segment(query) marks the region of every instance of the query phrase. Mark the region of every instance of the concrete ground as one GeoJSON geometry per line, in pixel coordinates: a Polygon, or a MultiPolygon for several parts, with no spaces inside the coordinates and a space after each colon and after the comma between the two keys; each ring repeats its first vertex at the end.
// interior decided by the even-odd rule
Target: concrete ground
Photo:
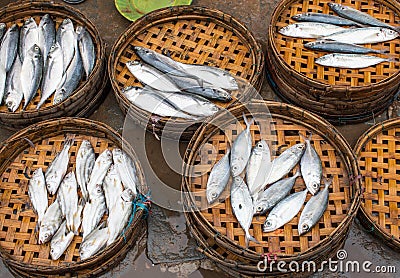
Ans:
{"type": "MultiPolygon", "coordinates": [[[[141,277],[145,275],[149,277],[170,277],[183,276],[192,272],[189,277],[220,277],[207,262],[199,262],[182,264],[168,268],[166,265],[152,265],[151,261],[145,256],[145,246],[139,246],[136,250],[132,250],[121,264],[109,274],[104,276],[109,277],[117,276],[126,277],[141,277]],[[200,270],[195,269],[200,266],[200,270]]],[[[237,0],[233,1],[213,0],[194,0],[192,4],[218,9],[232,15],[244,23],[253,33],[265,50],[267,38],[267,30],[270,17],[278,0],[237,0]]],[[[375,265],[395,265],[400,272],[400,255],[387,247],[364,231],[357,222],[352,225],[350,234],[345,246],[350,259],[356,259],[360,261],[369,260],[375,265]]],[[[89,0],[75,6],[95,24],[107,45],[107,54],[109,54],[113,43],[131,23],[120,15],[115,8],[113,1],[89,0]]],[[[175,189],[179,189],[180,181],[180,176],[169,168],[162,158],[162,152],[169,152],[173,154],[184,151],[186,144],[181,144],[176,148],[175,144],[165,141],[165,147],[161,148],[160,142],[155,139],[152,135],[143,133],[143,129],[139,126],[131,125],[130,131],[136,146],[147,146],[143,154],[147,154],[149,165],[159,178],[161,180],[175,189]]],[[[119,108],[112,91],[110,91],[102,104],[89,118],[104,122],[116,130],[122,133],[124,124],[124,116],[119,108]]],[[[353,146],[360,135],[369,128],[372,122],[337,127],[349,142],[353,146]]],[[[350,277],[365,277],[369,275],[353,273],[331,273],[327,271],[314,276],[335,277],[339,276],[350,277]]],[[[265,99],[278,100],[265,80],[261,93],[265,99]]],[[[169,216],[169,221],[178,227],[186,224],[180,215],[169,216]]],[[[0,127],[0,143],[13,133],[0,127]]],[[[10,277],[9,272],[0,263],[0,277],[10,277]]],[[[169,206],[173,207],[180,202],[171,198],[164,198],[170,200],[169,206]]],[[[375,273],[370,275],[382,277],[396,277],[396,275],[390,274],[384,275],[375,273]]],[[[0,7],[16,1],[0,0],[0,7]]],[[[151,186],[157,183],[151,178],[147,180],[151,186]]],[[[385,116],[376,117],[376,121],[384,120],[385,116]]],[[[58,0],[53,2],[63,2],[58,0]]]]}

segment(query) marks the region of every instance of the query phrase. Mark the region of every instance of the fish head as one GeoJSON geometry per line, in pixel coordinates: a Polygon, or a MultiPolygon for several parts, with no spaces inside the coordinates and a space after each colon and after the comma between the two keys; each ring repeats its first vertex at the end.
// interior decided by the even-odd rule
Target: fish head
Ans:
{"type": "Polygon", "coordinates": [[[327,42],[324,40],[316,40],[318,41],[309,42],[304,44],[305,47],[308,48],[312,48],[316,45],[320,44],[324,44],[327,42]]]}
{"type": "Polygon", "coordinates": [[[80,247],[79,249],[80,259],[83,260],[88,259],[86,258],[90,257],[90,242],[83,242],[80,247]]]}
{"type": "Polygon", "coordinates": [[[263,232],[270,232],[276,230],[278,227],[278,217],[275,215],[273,215],[269,214],[263,226],[263,232]]]}
{"type": "Polygon", "coordinates": [[[121,193],[121,197],[124,202],[131,202],[134,198],[135,196],[134,192],[130,189],[126,189],[121,193]]]}
{"type": "Polygon", "coordinates": [[[334,11],[338,11],[345,10],[345,6],[344,6],[340,4],[330,2],[329,4],[328,2],[328,6],[334,11]]]}
{"type": "Polygon", "coordinates": [[[60,88],[59,90],[58,88],[55,94],[55,96],[53,100],[53,105],[56,105],[60,103],[66,99],[66,95],[67,93],[65,89],[64,88],[60,88]]]}
{"type": "Polygon", "coordinates": [[[126,64],[130,71],[135,71],[133,72],[141,70],[142,66],[144,65],[140,64],[142,63],[136,60],[132,60],[134,61],[130,61],[126,62],[126,64]]]}
{"type": "Polygon", "coordinates": [[[213,203],[218,199],[219,195],[217,191],[210,189],[212,190],[207,190],[206,195],[208,203],[211,204],[213,203]]]}
{"type": "Polygon", "coordinates": [[[302,223],[299,223],[298,229],[299,235],[302,235],[308,232],[311,228],[311,223],[310,219],[305,219],[307,220],[302,221],[302,223]]]}
{"type": "Polygon", "coordinates": [[[40,47],[36,44],[35,44],[30,48],[28,53],[31,55],[34,60],[40,60],[42,57],[41,51],[40,47]]]}
{"type": "Polygon", "coordinates": [[[393,39],[399,36],[399,33],[394,30],[386,28],[380,28],[380,32],[378,33],[378,37],[379,37],[386,40],[393,39]]]}
{"type": "Polygon", "coordinates": [[[254,212],[253,210],[254,215],[260,215],[265,214],[270,206],[268,202],[268,201],[263,200],[265,201],[260,201],[255,203],[254,206],[254,212]]]}
{"type": "Polygon", "coordinates": [[[296,34],[300,28],[300,25],[296,24],[293,24],[282,27],[278,32],[280,33],[280,34],[289,36],[290,35],[296,35],[296,34]]]}
{"type": "Polygon", "coordinates": [[[35,170],[32,175],[32,178],[36,178],[44,175],[43,174],[42,168],[39,168],[35,170]]]}
{"type": "Polygon", "coordinates": [[[79,25],[80,26],[77,26],[75,31],[78,35],[82,34],[83,31],[84,33],[85,29],[83,26],[79,25]]]}
{"type": "Polygon", "coordinates": [[[154,57],[154,58],[156,57],[153,51],[149,49],[142,47],[138,46],[134,46],[133,48],[135,52],[138,56],[145,56],[154,57]]]}
{"type": "Polygon", "coordinates": [[[35,21],[31,16],[30,18],[25,21],[23,27],[26,30],[28,30],[32,28],[37,28],[37,25],[35,21]]]}
{"type": "Polygon", "coordinates": [[[232,100],[232,97],[230,93],[220,88],[214,88],[214,89],[218,95],[219,96],[215,99],[225,102],[228,102],[232,100]]]}
{"type": "Polygon", "coordinates": [[[304,152],[306,148],[306,144],[304,143],[300,143],[295,145],[290,149],[292,153],[296,156],[301,156],[304,152]]]}
{"type": "Polygon", "coordinates": [[[50,194],[50,195],[54,195],[56,192],[58,188],[59,184],[51,177],[46,177],[46,185],[47,189],[50,194]]]}
{"type": "Polygon", "coordinates": [[[58,260],[60,258],[64,251],[60,243],[61,242],[54,242],[52,241],[51,245],[50,254],[53,260],[58,260]]]}
{"type": "Polygon", "coordinates": [[[49,50],[48,57],[54,58],[57,54],[62,54],[62,50],[58,42],[55,43],[51,46],[49,50]]]}
{"type": "Polygon", "coordinates": [[[260,140],[262,141],[259,141],[256,145],[254,149],[256,153],[262,153],[268,151],[269,151],[269,147],[266,141],[264,140],[260,140]]]}
{"type": "Polygon", "coordinates": [[[9,29],[9,32],[16,33],[14,32],[18,32],[19,29],[17,28],[19,28],[17,24],[13,24],[9,29]]]}
{"type": "Polygon", "coordinates": [[[51,229],[49,226],[45,225],[41,225],[40,228],[39,233],[39,237],[38,242],[39,244],[43,244],[47,242],[51,239],[52,234],[51,229]]]}
{"type": "Polygon", "coordinates": [[[235,182],[237,178],[241,178],[239,177],[238,177],[241,173],[240,169],[239,162],[238,160],[235,160],[231,162],[231,172],[233,177],[235,177],[234,180],[235,182]]]}
{"type": "Polygon", "coordinates": [[[319,183],[316,179],[315,181],[311,182],[310,186],[307,188],[312,195],[314,195],[319,191],[320,185],[320,181],[319,183]]]}
{"type": "Polygon", "coordinates": [[[65,18],[67,19],[64,19],[59,28],[61,28],[62,32],[63,31],[71,30],[74,31],[74,27],[72,22],[70,18],[65,18]]]}
{"type": "Polygon", "coordinates": [[[45,28],[44,27],[49,24],[50,24],[52,20],[49,14],[45,14],[41,19],[40,24],[39,22],[39,27],[45,28]]]}
{"type": "Polygon", "coordinates": [[[6,105],[9,111],[14,112],[18,109],[19,105],[19,104],[16,99],[12,97],[12,94],[9,94],[7,97],[6,101],[6,105]]]}

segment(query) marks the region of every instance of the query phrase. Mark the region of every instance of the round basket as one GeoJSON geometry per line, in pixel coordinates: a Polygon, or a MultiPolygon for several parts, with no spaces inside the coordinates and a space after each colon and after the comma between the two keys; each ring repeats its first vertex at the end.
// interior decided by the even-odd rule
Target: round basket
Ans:
{"type": "MultiPolygon", "coordinates": [[[[185,155],[184,178],[182,188],[185,193],[184,201],[188,211],[186,215],[191,230],[199,242],[200,248],[209,257],[243,274],[266,275],[257,270],[257,264],[264,254],[276,254],[278,260],[295,261],[313,260],[318,262],[332,255],[343,246],[351,223],[358,208],[361,182],[353,179],[359,172],[355,157],[346,141],[333,126],[321,118],[303,110],[286,104],[264,101],[255,101],[244,105],[240,105],[218,114],[208,123],[201,127],[190,142],[185,155]],[[250,246],[246,249],[244,233],[232,211],[230,197],[207,208],[207,199],[205,195],[207,180],[213,164],[225,154],[227,148],[245,126],[241,117],[244,112],[248,118],[255,117],[255,123],[250,128],[253,144],[261,139],[267,140],[273,152],[302,142],[298,132],[305,136],[307,132],[313,132],[312,143],[322,161],[324,176],[333,177],[333,182],[329,191],[329,202],[328,207],[318,224],[307,234],[299,236],[297,230],[299,214],[283,227],[271,233],[263,233],[261,228],[267,216],[254,217],[249,231],[262,245],[250,242],[250,246]],[[272,120],[266,111],[265,106],[269,109],[272,120]]],[[[305,187],[303,178],[298,178],[292,192],[302,191],[305,187]]],[[[229,189],[225,189],[222,197],[229,197],[229,189]]],[[[283,274],[275,270],[274,274],[283,274]]],[[[308,194],[307,200],[312,196],[308,194]]]]}
{"type": "MultiPolygon", "coordinates": [[[[305,48],[303,44],[315,40],[289,37],[281,34],[277,31],[284,26],[297,22],[290,17],[298,14],[308,12],[316,12],[328,14],[335,14],[328,6],[329,0],[314,1],[286,0],[280,3],[273,13],[269,29],[267,68],[270,73],[269,79],[276,84],[276,92],[289,102],[319,114],[331,121],[337,123],[341,121],[350,122],[364,121],[383,111],[391,102],[399,89],[400,73],[400,66],[399,62],[382,63],[371,67],[360,69],[344,69],[320,66],[315,63],[315,59],[329,53],[309,50],[305,48]]],[[[342,0],[341,4],[358,9],[394,26],[398,26],[400,8],[395,0],[384,1],[380,0],[371,1],[363,0],[352,1],[342,0]]],[[[396,48],[400,47],[400,40],[398,39],[382,43],[363,45],[375,49],[389,49],[388,55],[396,56],[396,48]]],[[[378,56],[387,58],[386,55],[378,54],[378,56]]]]}
{"type": "Polygon", "coordinates": [[[5,105],[0,106],[0,124],[7,128],[14,129],[20,129],[34,123],[45,120],[67,116],[88,116],[101,99],[107,80],[105,72],[106,68],[105,55],[105,47],[97,29],[91,21],[84,15],[73,7],[68,6],[51,2],[39,1],[30,1],[20,2],[8,5],[0,10],[0,22],[5,22],[9,28],[12,24],[17,24],[21,27],[26,19],[33,17],[38,23],[43,15],[49,14],[55,22],[57,28],[65,18],[70,18],[75,26],[79,25],[84,26],[91,36],[95,47],[96,59],[94,67],[88,79],[83,78],[75,91],[64,101],[56,105],[52,105],[53,96],[48,99],[38,111],[36,107],[40,99],[39,93],[35,96],[27,107],[24,112],[20,106],[16,112],[9,112],[5,105]]]}
{"type": "MultiPolygon", "coordinates": [[[[80,261],[79,254],[79,247],[82,241],[81,235],[75,236],[71,244],[59,260],[53,261],[50,256],[50,244],[38,245],[35,230],[37,218],[30,204],[28,193],[28,178],[37,168],[41,167],[45,170],[58,152],[62,149],[66,134],[75,134],[75,141],[70,150],[69,170],[74,169],[78,148],[83,139],[90,140],[97,156],[106,149],[123,148],[130,155],[136,167],[139,181],[139,191],[146,195],[148,191],[141,166],[134,151],[130,145],[122,139],[120,135],[105,124],[89,120],[76,118],[60,118],[62,119],[45,121],[22,130],[5,141],[0,149],[0,240],[0,255],[8,267],[14,271],[24,276],[46,276],[55,275],[90,276],[104,272],[109,268],[123,259],[130,248],[146,230],[146,221],[143,217],[145,213],[142,209],[135,213],[132,223],[126,229],[124,235],[104,250],[84,261],[80,261]]],[[[54,201],[55,196],[49,198],[50,203],[54,201]]]]}
{"type": "Polygon", "coordinates": [[[187,120],[173,118],[173,124],[166,124],[171,118],[164,117],[155,122],[149,121],[151,114],[131,104],[121,91],[126,86],[140,86],[140,82],[130,73],[125,64],[128,60],[139,60],[132,47],[137,46],[147,47],[161,53],[166,50],[174,60],[190,64],[203,64],[217,67],[228,71],[238,79],[240,84],[239,90],[232,92],[233,100],[229,104],[218,103],[218,105],[229,107],[239,102],[245,102],[249,100],[255,95],[256,91],[248,86],[253,87],[257,90],[261,89],[263,80],[264,60],[261,48],[252,35],[241,23],[231,16],[220,11],[206,8],[189,6],[179,6],[157,10],[144,16],[132,24],[121,36],[113,46],[108,63],[108,70],[113,89],[120,107],[124,113],[131,113],[135,121],[149,130],[158,134],[174,138],[190,139],[199,125],[189,126],[187,120]]]}
{"type": "Polygon", "coordinates": [[[369,232],[381,239],[393,248],[400,250],[400,221],[399,223],[400,191],[399,186],[400,180],[399,175],[400,147],[400,119],[392,119],[383,122],[372,127],[363,134],[359,139],[355,147],[355,153],[357,157],[365,187],[361,199],[361,209],[359,210],[358,217],[369,232]]]}

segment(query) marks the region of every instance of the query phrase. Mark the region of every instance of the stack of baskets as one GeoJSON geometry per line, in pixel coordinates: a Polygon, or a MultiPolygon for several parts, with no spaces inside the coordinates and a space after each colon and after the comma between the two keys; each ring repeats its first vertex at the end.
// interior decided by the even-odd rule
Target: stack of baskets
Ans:
{"type": "MultiPolygon", "coordinates": [[[[94,148],[96,155],[98,155],[108,148],[123,148],[130,155],[136,167],[139,184],[137,189],[145,195],[148,191],[141,166],[132,147],[107,125],[98,122],[76,118],[64,118],[57,120],[45,121],[18,132],[3,143],[0,151],[0,255],[4,262],[15,275],[24,277],[65,276],[93,277],[102,273],[119,263],[142,236],[146,230],[146,220],[142,217],[147,213],[143,210],[137,211],[122,236],[104,250],[86,260],[81,261],[79,255],[79,248],[82,241],[82,235],[75,236],[72,242],[63,255],[57,261],[51,260],[49,243],[41,245],[37,243],[37,233],[35,229],[37,222],[37,216],[32,207],[28,194],[29,176],[37,169],[42,167],[45,171],[57,153],[63,148],[64,136],[68,134],[75,134],[75,141],[70,150],[69,170],[73,171],[80,142],[84,139],[89,140],[94,148]]],[[[48,199],[52,203],[57,196],[53,196],[48,199]]]]}
{"type": "Polygon", "coordinates": [[[49,98],[37,111],[36,106],[41,98],[38,94],[34,97],[24,112],[21,107],[15,112],[9,112],[5,105],[0,106],[0,126],[7,128],[17,130],[37,122],[49,119],[67,116],[89,116],[101,102],[104,90],[108,82],[106,75],[105,46],[95,25],[83,14],[74,8],[66,5],[45,1],[19,1],[4,7],[0,11],[0,22],[6,23],[7,27],[17,23],[21,27],[28,18],[33,17],[38,24],[41,17],[48,13],[55,22],[57,28],[65,18],[70,18],[75,27],[79,25],[84,26],[91,36],[94,44],[96,59],[94,67],[88,79],[82,79],[76,90],[64,101],[56,105],[52,105],[53,97],[49,98]]]}
{"type": "Polygon", "coordinates": [[[151,132],[171,138],[187,140],[191,139],[199,124],[193,125],[192,121],[176,118],[171,119],[167,117],[152,117],[151,113],[132,105],[122,93],[123,88],[129,86],[141,86],[139,80],[130,73],[125,63],[131,60],[139,60],[132,47],[139,46],[149,48],[161,53],[167,51],[174,60],[185,63],[208,65],[220,68],[228,71],[237,78],[239,85],[239,90],[232,92],[233,100],[229,103],[216,103],[221,106],[228,107],[238,103],[243,103],[252,99],[261,88],[263,80],[264,60],[261,48],[252,35],[241,23],[231,16],[220,11],[206,8],[184,6],[161,9],[152,12],[134,22],[121,36],[113,46],[108,63],[108,70],[113,89],[120,107],[123,112],[130,115],[136,122],[151,132]]]}
{"type": "MultiPolygon", "coordinates": [[[[184,203],[187,209],[185,214],[191,230],[198,242],[200,251],[215,262],[224,270],[232,275],[259,276],[283,274],[274,267],[266,273],[258,270],[257,265],[266,254],[271,254],[272,259],[285,262],[296,261],[300,264],[305,261],[314,261],[317,265],[323,260],[335,256],[338,249],[342,247],[348,234],[349,228],[358,208],[361,182],[353,179],[358,173],[357,163],[354,155],[343,137],[327,122],[319,117],[293,106],[280,103],[261,101],[255,101],[246,105],[240,105],[219,114],[208,123],[203,125],[196,133],[185,154],[184,179],[182,187],[184,203]],[[272,152],[277,152],[302,141],[299,132],[304,135],[308,132],[313,132],[312,143],[322,161],[324,175],[333,178],[333,184],[329,191],[329,203],[327,209],[317,225],[309,232],[302,236],[298,235],[297,227],[299,215],[281,228],[271,233],[262,233],[262,227],[266,216],[254,217],[249,231],[261,244],[250,243],[249,248],[245,247],[245,234],[232,211],[231,204],[229,196],[229,184],[218,202],[208,207],[205,191],[209,174],[214,163],[224,155],[231,143],[244,128],[242,113],[246,114],[247,118],[255,117],[255,124],[251,125],[250,130],[254,144],[261,139],[265,139],[269,144],[272,152]]],[[[297,192],[305,188],[304,181],[298,178],[292,192],[297,192]]],[[[312,196],[308,194],[307,200],[312,196]]]]}
{"type": "MultiPolygon", "coordinates": [[[[268,78],[276,93],[286,101],[316,113],[334,123],[341,124],[347,123],[362,122],[384,111],[391,103],[399,90],[400,80],[400,65],[398,61],[383,63],[363,69],[342,69],[331,67],[326,67],[315,64],[315,59],[327,54],[306,49],[303,44],[313,39],[303,39],[284,36],[277,31],[281,28],[295,22],[291,17],[297,14],[308,12],[313,12],[329,14],[334,14],[326,4],[339,1],[321,0],[304,1],[300,0],[283,0],[274,12],[270,23],[269,30],[267,57],[268,78]]],[[[397,1],[393,0],[358,0],[354,1],[344,0],[339,2],[367,13],[378,19],[394,26],[398,26],[400,9],[397,1]]],[[[400,38],[391,41],[365,46],[380,50],[389,49],[388,56],[397,57],[400,44],[400,38]]],[[[389,57],[385,55],[381,57],[389,57]]]]}

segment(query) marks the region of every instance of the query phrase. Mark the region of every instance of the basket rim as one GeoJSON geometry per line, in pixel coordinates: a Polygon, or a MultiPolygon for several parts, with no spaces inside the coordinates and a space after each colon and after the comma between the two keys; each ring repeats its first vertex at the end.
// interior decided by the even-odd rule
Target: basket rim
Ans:
{"type": "MultiPolygon", "coordinates": [[[[117,53],[122,52],[122,48],[126,42],[128,38],[143,31],[145,26],[160,24],[154,21],[159,20],[164,22],[174,20],[179,20],[180,17],[204,17],[209,21],[213,19],[219,21],[237,26],[235,29],[241,35],[239,36],[251,44],[250,50],[254,53],[255,67],[254,74],[248,82],[258,90],[260,90],[264,79],[263,75],[265,64],[264,54],[260,45],[250,30],[246,28],[244,24],[232,16],[219,10],[196,5],[184,6],[180,6],[168,7],[155,10],[143,16],[129,25],[115,42],[112,47],[107,64],[108,73],[111,83],[113,91],[119,101],[120,106],[128,107],[137,110],[142,115],[146,115],[147,120],[152,114],[132,104],[127,99],[122,93],[117,84],[116,79],[115,70],[118,59],[117,53]],[[201,13],[209,13],[206,15],[201,13]]],[[[190,121],[184,119],[171,117],[178,124],[186,124],[190,121]]],[[[228,106],[234,106],[239,101],[237,100],[228,106]]],[[[169,119],[170,117],[161,117],[162,120],[169,119]]]]}
{"type": "MultiPolygon", "coordinates": [[[[313,83],[323,87],[327,90],[334,92],[337,90],[340,92],[347,89],[351,88],[352,91],[356,91],[360,89],[370,88],[371,89],[383,87],[388,83],[397,83],[400,79],[400,68],[396,73],[391,76],[384,79],[378,82],[363,86],[335,85],[324,83],[308,77],[302,74],[288,66],[286,62],[281,57],[278,53],[275,43],[273,33],[274,35],[274,27],[272,24],[280,15],[284,8],[288,5],[299,0],[283,0],[276,6],[274,10],[269,23],[268,32],[268,46],[280,63],[277,65],[283,67],[283,71],[287,72],[296,77],[308,81],[307,83],[313,83]]],[[[374,0],[388,7],[395,13],[400,14],[400,6],[396,0],[374,0]]]]}
{"type": "MultiPolygon", "coordinates": [[[[11,162],[8,158],[3,158],[2,155],[12,144],[24,138],[29,138],[29,134],[47,129],[49,127],[60,127],[53,133],[49,135],[44,135],[40,138],[49,138],[55,136],[54,133],[64,134],[66,131],[61,128],[68,126],[73,127],[79,126],[84,126],[89,130],[95,130],[103,133],[109,136],[110,140],[118,147],[128,148],[128,152],[132,154],[137,173],[140,188],[147,191],[142,194],[148,194],[148,189],[143,169],[133,147],[116,131],[106,124],[98,121],[76,117],[62,117],[64,118],[46,120],[36,124],[31,125],[17,132],[4,141],[0,145],[0,159],[11,162]]],[[[102,262],[100,261],[114,255],[109,252],[118,251],[124,245],[132,242],[136,239],[133,238],[134,230],[144,214],[144,210],[138,210],[136,213],[132,223],[126,231],[126,241],[122,236],[112,244],[106,247],[102,252],[82,261],[68,263],[62,266],[48,266],[34,265],[20,261],[15,259],[0,247],[0,256],[10,268],[18,269],[27,272],[38,272],[47,275],[68,271],[77,271],[102,262]]],[[[95,135],[90,135],[95,137],[95,135]]]]}
{"type": "Polygon", "coordinates": [[[80,11],[74,7],[60,3],[56,3],[52,1],[40,1],[34,0],[25,2],[19,1],[15,3],[11,3],[0,9],[0,19],[4,16],[9,17],[10,9],[13,13],[22,11],[30,8],[34,11],[43,13],[46,12],[50,14],[54,11],[66,13],[65,16],[78,18],[86,23],[84,27],[94,34],[92,37],[96,46],[96,57],[94,66],[89,78],[81,82],[80,86],[76,88],[68,98],[60,103],[46,107],[42,107],[38,110],[31,110],[15,112],[4,111],[0,111],[0,117],[6,118],[8,117],[12,119],[18,118],[19,119],[29,118],[29,119],[42,117],[45,115],[51,116],[51,114],[62,109],[74,106],[74,102],[68,104],[68,99],[79,96],[84,95],[87,90],[91,90],[93,88],[88,88],[92,77],[96,75],[104,75],[103,71],[106,70],[105,63],[106,56],[105,49],[105,44],[93,22],[80,11]],[[48,10],[43,11],[43,8],[47,8],[48,10]]]}
{"type": "MultiPolygon", "coordinates": [[[[346,140],[333,125],[321,117],[313,113],[292,105],[280,102],[255,100],[253,103],[264,104],[269,107],[273,106],[282,110],[293,110],[307,118],[314,119],[325,125],[332,133],[337,141],[336,145],[340,145],[347,150],[347,154],[340,153],[347,168],[350,168],[349,176],[357,176],[359,173],[359,169],[357,160],[350,146],[346,140]]],[[[356,214],[360,204],[361,180],[356,180],[353,185],[354,189],[353,198],[350,198],[351,204],[345,217],[330,235],[305,251],[300,253],[300,254],[305,254],[321,247],[327,242],[339,235],[342,230],[350,225],[356,214]]],[[[183,175],[181,187],[183,192],[190,192],[189,187],[190,183],[189,162],[193,160],[195,156],[195,151],[198,147],[205,139],[205,135],[201,135],[207,132],[206,129],[209,123],[204,123],[196,132],[189,144],[186,150],[184,157],[185,162],[182,167],[183,175]]],[[[217,237],[233,246],[233,252],[237,249],[238,254],[242,254],[246,252],[252,256],[259,258],[260,254],[254,251],[238,245],[226,236],[218,232],[205,218],[201,212],[195,214],[200,215],[200,219],[214,232],[214,238],[217,237]]],[[[235,106],[227,111],[233,114],[232,110],[238,110],[242,106],[235,106]]],[[[223,116],[224,111],[217,113],[213,120],[223,116]]],[[[193,204],[194,200],[189,193],[189,200],[186,200],[193,204]]],[[[282,256],[297,257],[300,255],[299,254],[296,255],[284,255],[282,256]]]]}
{"type": "MultiPolygon", "coordinates": [[[[371,127],[362,134],[358,139],[354,147],[354,152],[358,161],[362,149],[365,145],[367,143],[374,138],[377,134],[381,133],[385,130],[390,129],[394,127],[400,126],[400,118],[392,118],[394,119],[389,119],[375,125],[371,127]]],[[[360,208],[359,212],[362,216],[373,228],[373,232],[384,238],[384,240],[389,242],[398,248],[400,248],[400,238],[396,238],[389,233],[378,223],[372,219],[371,215],[365,208],[363,203],[363,199],[361,197],[360,208]]]]}

